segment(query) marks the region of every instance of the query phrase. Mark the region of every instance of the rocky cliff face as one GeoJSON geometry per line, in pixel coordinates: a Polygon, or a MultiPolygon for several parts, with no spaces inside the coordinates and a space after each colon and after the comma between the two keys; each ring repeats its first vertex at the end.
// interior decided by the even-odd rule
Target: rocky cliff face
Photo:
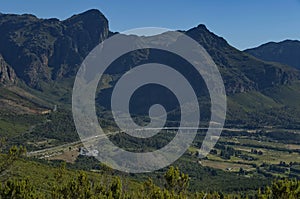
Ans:
{"type": "Polygon", "coordinates": [[[0,52],[3,56],[6,62],[14,68],[18,76],[28,84],[33,87],[37,86],[40,81],[48,81],[60,79],[65,77],[74,76],[80,64],[85,57],[95,46],[108,37],[109,31],[108,22],[102,13],[97,10],[90,10],[86,12],[72,17],[64,21],[60,21],[56,19],[47,19],[45,20],[39,19],[32,15],[0,15],[0,52]]]}
{"type": "Polygon", "coordinates": [[[1,54],[0,57],[0,84],[9,85],[15,84],[17,80],[17,79],[16,75],[14,71],[5,61],[2,56],[1,54]]]}

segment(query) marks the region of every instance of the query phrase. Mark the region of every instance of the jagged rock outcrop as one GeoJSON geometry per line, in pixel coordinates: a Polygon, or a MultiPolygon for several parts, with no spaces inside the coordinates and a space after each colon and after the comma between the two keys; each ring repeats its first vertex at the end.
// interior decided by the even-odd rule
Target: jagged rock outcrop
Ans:
{"type": "Polygon", "coordinates": [[[6,63],[1,54],[0,57],[0,84],[9,85],[15,84],[17,82],[17,78],[15,73],[13,69],[6,63]]]}

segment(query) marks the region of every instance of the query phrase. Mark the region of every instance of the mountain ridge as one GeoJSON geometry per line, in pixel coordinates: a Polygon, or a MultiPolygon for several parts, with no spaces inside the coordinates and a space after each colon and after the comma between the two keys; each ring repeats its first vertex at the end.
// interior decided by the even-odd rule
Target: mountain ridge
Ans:
{"type": "Polygon", "coordinates": [[[94,47],[108,36],[108,21],[100,11],[90,10],[88,12],[73,16],[66,20],[62,21],[55,19],[39,19],[32,15],[1,15],[0,20],[1,33],[0,44],[0,53],[8,64],[13,67],[18,77],[25,81],[30,87],[38,87],[39,81],[42,80],[47,81],[59,79],[65,76],[77,74],[74,68],[78,67],[86,56],[94,47]]]}
{"type": "MultiPolygon", "coordinates": [[[[5,61],[14,71],[18,80],[17,86],[21,84],[24,91],[36,95],[41,103],[40,107],[50,107],[56,105],[70,109],[73,82],[78,69],[84,59],[91,50],[102,41],[116,33],[110,32],[108,19],[99,11],[93,9],[80,14],[74,15],[63,21],[56,19],[39,19],[32,15],[0,15],[0,53],[5,61]]],[[[225,88],[228,96],[229,104],[228,114],[235,125],[242,118],[256,120],[258,108],[265,108],[272,112],[272,116],[285,111],[284,107],[291,106],[286,102],[276,102],[278,96],[271,95],[273,91],[292,85],[300,79],[300,73],[297,69],[277,63],[265,62],[233,47],[223,38],[209,31],[205,25],[201,24],[196,27],[181,32],[189,36],[204,47],[218,67],[225,84],[225,88]],[[275,108],[266,104],[273,101],[275,108]],[[255,100],[255,106],[248,106],[255,100]],[[243,101],[239,99],[248,99],[243,101]]],[[[132,67],[145,63],[161,60],[166,64],[170,63],[180,65],[177,61],[165,53],[146,50],[134,52],[116,62],[113,74],[109,74],[105,77],[106,85],[101,90],[100,94],[109,94],[120,75],[132,67]]],[[[200,91],[205,87],[204,83],[194,78],[193,80],[196,86],[195,90],[200,91]]],[[[191,73],[183,63],[179,68],[187,74],[191,73]]],[[[164,95],[157,99],[168,103],[170,98],[163,98],[164,95]]],[[[266,120],[262,125],[269,124],[266,120]]],[[[109,100],[104,100],[109,106],[109,100]]],[[[144,100],[150,100],[149,96],[144,100]]],[[[277,121],[275,117],[271,120],[277,121]]],[[[265,114],[262,119],[266,118],[265,114]]]]}
{"type": "MultiPolygon", "coordinates": [[[[113,33],[109,30],[108,19],[98,10],[92,9],[85,12],[71,16],[71,17],[62,21],[55,19],[39,19],[35,16],[26,14],[18,15],[5,14],[0,16],[0,25],[1,29],[0,34],[3,35],[0,39],[0,52],[3,56],[5,61],[13,68],[18,77],[31,87],[40,89],[41,80],[47,82],[72,77],[74,77],[82,61],[92,49],[102,41],[109,37],[113,33]],[[16,60],[15,56],[19,57],[16,60]]],[[[198,26],[183,32],[198,42],[206,49],[220,69],[228,93],[235,93],[263,89],[275,85],[285,84],[295,79],[300,78],[298,72],[284,67],[265,63],[253,59],[246,54],[229,45],[225,39],[214,34],[207,29],[205,25],[201,24],[198,26]],[[252,75],[247,68],[253,71],[259,68],[258,72],[252,75]],[[257,74],[262,78],[257,78],[257,74]],[[270,79],[265,81],[266,77],[270,79]]]]}
{"type": "Polygon", "coordinates": [[[269,42],[261,45],[257,47],[245,50],[244,52],[248,53],[259,59],[266,61],[275,62],[288,65],[297,69],[300,69],[300,41],[298,40],[292,40],[288,39],[283,41],[277,42],[269,42]]]}
{"type": "Polygon", "coordinates": [[[288,83],[290,79],[295,79],[299,78],[298,71],[292,69],[288,67],[282,66],[279,64],[273,64],[261,61],[229,45],[227,41],[223,38],[216,35],[208,30],[204,25],[200,25],[187,31],[187,35],[193,38],[205,48],[219,68],[226,85],[226,79],[230,80],[238,78],[236,82],[229,81],[227,85],[227,91],[229,90],[229,93],[237,93],[254,90],[259,90],[276,85],[288,83]],[[295,72],[296,77],[290,74],[295,72]],[[238,82],[244,82],[244,85],[237,83],[238,82]],[[211,40],[207,41],[206,37],[207,38],[211,38],[211,40]],[[229,86],[233,89],[228,89],[229,86]]]}

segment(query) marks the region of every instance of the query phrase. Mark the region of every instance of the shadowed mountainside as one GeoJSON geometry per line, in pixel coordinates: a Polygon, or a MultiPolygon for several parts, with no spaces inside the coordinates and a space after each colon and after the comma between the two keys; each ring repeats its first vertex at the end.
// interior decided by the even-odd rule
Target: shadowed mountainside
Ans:
{"type": "MultiPolygon", "coordinates": [[[[38,108],[45,107],[51,107],[56,103],[66,108],[70,108],[72,85],[77,71],[80,65],[89,52],[98,44],[115,33],[109,31],[108,21],[99,10],[90,10],[61,21],[57,19],[40,19],[32,15],[26,14],[22,15],[6,14],[0,15],[0,53],[3,57],[0,57],[0,84],[8,89],[12,85],[19,87],[18,94],[23,99],[29,93],[37,98],[39,103],[35,103],[38,108]]],[[[292,100],[283,100],[282,91],[296,90],[290,93],[296,100],[300,94],[297,91],[298,86],[297,82],[300,76],[298,70],[283,64],[267,62],[257,59],[245,52],[240,51],[229,45],[226,40],[212,33],[203,24],[186,31],[182,31],[203,46],[210,55],[220,70],[228,97],[228,121],[235,124],[242,123],[260,123],[264,125],[278,122],[279,115],[286,119],[291,117],[290,112],[285,110],[298,108],[292,100]],[[258,115],[261,119],[257,121],[258,115]],[[290,114],[282,114],[282,112],[290,114]]],[[[180,70],[188,74],[192,73],[188,67],[167,54],[153,50],[136,51],[122,58],[115,63],[115,68],[103,79],[105,86],[100,89],[100,94],[97,100],[100,106],[109,106],[109,100],[107,100],[117,79],[125,72],[131,68],[140,64],[152,62],[156,60],[169,61],[169,63],[177,64],[180,70]]],[[[137,95],[142,97],[143,104],[150,104],[157,101],[169,104],[172,110],[172,105],[176,105],[171,99],[171,95],[163,92],[154,99],[146,96],[156,94],[146,90],[137,95]]],[[[195,90],[201,92],[206,85],[200,80],[195,83],[195,90]]],[[[209,109],[209,105],[205,102],[203,106],[209,109]]],[[[209,112],[203,116],[209,118],[209,112]]],[[[298,117],[293,116],[297,122],[298,117]]]]}
{"type": "Polygon", "coordinates": [[[294,40],[286,40],[281,42],[275,43],[277,42],[271,42],[267,43],[255,48],[245,50],[245,53],[246,52],[262,60],[273,62],[276,62],[284,64],[300,69],[300,41],[294,40]]]}

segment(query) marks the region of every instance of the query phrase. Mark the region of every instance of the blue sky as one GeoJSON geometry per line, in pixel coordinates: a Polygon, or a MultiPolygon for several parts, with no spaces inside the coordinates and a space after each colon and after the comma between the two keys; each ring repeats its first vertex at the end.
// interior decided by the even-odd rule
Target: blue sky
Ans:
{"type": "Polygon", "coordinates": [[[251,0],[246,1],[238,0],[155,0],[148,1],[142,0],[59,0],[1,0],[0,5],[0,12],[5,13],[30,13],[42,18],[50,18],[55,17],[61,19],[66,19],[74,14],[79,13],[91,8],[98,8],[109,20],[111,31],[122,31],[133,28],[146,27],[160,27],[184,30],[194,27],[201,23],[206,25],[208,29],[220,36],[224,37],[230,44],[240,49],[244,49],[256,46],[269,41],[279,41],[287,39],[296,39],[300,40],[300,0],[251,0]]]}

